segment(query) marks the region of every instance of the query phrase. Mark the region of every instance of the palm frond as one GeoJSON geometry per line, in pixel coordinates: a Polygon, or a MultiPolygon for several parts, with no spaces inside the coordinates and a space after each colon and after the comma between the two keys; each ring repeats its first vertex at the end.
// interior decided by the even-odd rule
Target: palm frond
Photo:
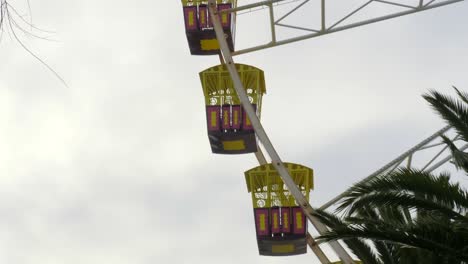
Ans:
{"type": "Polygon", "coordinates": [[[452,86],[461,100],[466,103],[468,104],[468,93],[464,92],[465,91],[461,91],[457,88],[458,87],[452,86]]]}
{"type": "Polygon", "coordinates": [[[468,141],[468,109],[466,103],[462,100],[457,99],[453,99],[440,93],[436,91],[432,90],[427,94],[423,95],[423,98],[428,101],[431,106],[449,125],[453,126],[457,133],[461,136],[463,140],[468,141]]]}
{"type": "Polygon", "coordinates": [[[458,149],[456,145],[448,138],[444,135],[440,135],[446,145],[448,146],[452,154],[453,163],[457,169],[461,169],[468,173],[468,153],[466,153],[458,149]]]}
{"type": "Polygon", "coordinates": [[[410,169],[399,169],[389,175],[377,177],[369,181],[357,184],[348,189],[340,203],[337,209],[338,212],[342,211],[349,212],[353,204],[362,197],[376,193],[398,192],[401,193],[411,193],[415,196],[425,197],[433,201],[448,207],[458,208],[461,213],[468,209],[468,193],[456,183],[451,183],[447,174],[442,174],[435,176],[428,173],[410,169]]]}
{"type": "MultiPolygon", "coordinates": [[[[351,249],[351,250],[363,263],[370,264],[386,264],[380,260],[377,255],[373,252],[372,248],[359,238],[349,238],[342,241],[351,249]]],[[[323,210],[316,209],[313,215],[323,223],[332,229],[340,227],[346,227],[347,223],[343,222],[340,218],[323,210]]]]}
{"type": "MultiPolygon", "coordinates": [[[[349,210],[349,214],[353,214],[356,210],[358,208],[365,206],[380,208],[384,211],[390,208],[396,208],[400,206],[405,208],[417,210],[421,212],[433,212],[431,211],[439,212],[443,214],[448,216],[453,219],[459,219],[468,223],[468,218],[463,215],[451,209],[453,208],[427,199],[415,197],[414,195],[409,194],[396,191],[397,192],[375,193],[364,195],[359,198],[350,206],[349,210]]],[[[391,219],[393,218],[387,217],[385,219],[391,219]]]]}
{"type": "Polygon", "coordinates": [[[374,253],[373,248],[366,243],[363,239],[353,238],[349,238],[351,239],[346,239],[342,241],[351,249],[352,253],[356,255],[362,262],[362,263],[369,264],[387,264],[387,263],[391,264],[391,262],[387,262],[386,263],[384,259],[379,258],[379,256],[374,253]]]}
{"type": "Polygon", "coordinates": [[[412,248],[420,248],[435,252],[440,255],[452,256],[461,260],[468,260],[468,255],[458,248],[453,248],[453,246],[448,239],[441,241],[434,240],[433,238],[426,236],[432,234],[435,232],[439,235],[436,227],[416,225],[403,228],[399,228],[395,229],[394,226],[381,223],[378,225],[369,225],[365,226],[359,225],[354,225],[342,226],[335,228],[328,233],[318,237],[317,241],[321,242],[342,239],[356,238],[369,239],[372,241],[381,241],[406,246],[412,248]]]}

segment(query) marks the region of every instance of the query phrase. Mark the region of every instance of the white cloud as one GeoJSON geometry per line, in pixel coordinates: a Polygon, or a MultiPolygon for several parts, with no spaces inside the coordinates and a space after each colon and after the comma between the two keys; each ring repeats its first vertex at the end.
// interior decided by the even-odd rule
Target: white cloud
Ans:
{"type": "MultiPolygon", "coordinates": [[[[4,38],[0,51],[0,153],[0,262],[13,264],[46,263],[170,263],[319,263],[311,254],[290,258],[259,258],[255,240],[250,197],[246,190],[242,172],[256,165],[253,155],[229,156],[211,155],[206,134],[204,107],[198,72],[220,62],[217,57],[194,57],[189,55],[183,28],[182,11],[177,0],[166,5],[151,0],[132,3],[121,1],[68,1],[47,0],[40,3],[31,0],[34,21],[39,26],[56,29],[60,43],[31,40],[24,42],[65,78],[70,88],[63,87],[58,80],[10,39],[4,38]]],[[[466,5],[462,4],[379,24],[237,57],[236,61],[257,66],[265,70],[267,89],[262,116],[267,131],[284,160],[300,163],[315,168],[317,189],[311,195],[312,205],[319,205],[441,127],[442,123],[419,96],[431,87],[448,93],[452,84],[468,88],[466,75],[468,39],[462,21],[466,5]]],[[[252,30],[251,24],[258,20],[260,16],[247,14],[239,17],[238,46],[246,45],[269,34],[252,30]]]]}

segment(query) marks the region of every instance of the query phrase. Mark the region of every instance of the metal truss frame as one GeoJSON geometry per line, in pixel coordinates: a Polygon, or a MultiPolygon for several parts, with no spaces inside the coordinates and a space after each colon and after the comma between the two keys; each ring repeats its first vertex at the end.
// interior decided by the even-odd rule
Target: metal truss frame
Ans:
{"type": "MultiPolygon", "coordinates": [[[[256,135],[285,184],[303,210],[308,220],[321,235],[327,232],[328,228],[313,216],[314,210],[295,184],[274,147],[249,101],[234,63],[233,56],[295,42],[328,34],[353,28],[423,11],[459,2],[465,0],[419,0],[418,6],[412,6],[385,0],[370,0],[329,26],[326,20],[326,0],[321,0],[321,29],[308,28],[280,23],[311,0],[299,0],[302,2],[277,20],[274,16],[274,5],[287,0],[269,0],[218,12],[216,8],[216,0],[208,0],[209,12],[220,47],[220,59],[227,67],[242,105],[254,128],[256,135]],[[232,52],[229,48],[218,16],[219,12],[237,12],[262,6],[267,6],[269,10],[271,34],[271,41],[266,44],[232,52]],[[401,7],[407,10],[387,15],[368,19],[353,23],[345,24],[347,20],[374,2],[401,7]],[[307,32],[307,34],[287,39],[277,40],[276,33],[277,27],[285,27],[307,32]]],[[[412,159],[416,152],[426,149],[441,146],[442,144],[432,142],[439,136],[448,131],[451,127],[446,127],[406,152],[379,170],[364,179],[365,181],[382,174],[391,172],[407,159],[407,166],[412,166],[412,159]]],[[[339,242],[333,240],[330,245],[343,264],[354,264],[352,258],[339,242]]],[[[322,264],[331,263],[310,234],[307,234],[307,242],[322,264]]],[[[427,171],[433,171],[449,160],[451,157],[446,157],[437,163],[433,164],[447,148],[443,148],[435,157],[430,160],[424,168],[427,171]]],[[[260,149],[256,154],[257,159],[260,164],[267,164],[267,159],[260,149]]],[[[319,209],[325,209],[336,203],[343,195],[342,193],[319,209]]],[[[461,148],[461,150],[468,148],[467,144],[461,148]]]]}
{"type": "MultiPolygon", "coordinates": [[[[417,164],[419,169],[425,172],[432,172],[451,160],[452,156],[451,153],[443,157],[442,156],[445,152],[449,152],[448,148],[445,143],[436,141],[440,140],[440,136],[453,131],[454,130],[451,126],[446,126],[399,156],[359,182],[362,183],[368,181],[380,175],[385,175],[390,173],[400,167],[404,167],[408,168],[415,167],[414,157],[424,151],[435,151],[434,155],[427,161],[421,164],[417,164]]],[[[337,203],[343,197],[345,192],[342,193],[320,207],[323,210],[327,209],[337,203]]],[[[457,135],[451,139],[454,143],[459,143],[462,141],[457,135]]],[[[458,147],[462,151],[468,149],[468,144],[465,144],[458,147]]]]}
{"type": "Polygon", "coordinates": [[[444,6],[455,3],[465,1],[463,0],[419,0],[419,3],[415,6],[403,4],[390,0],[369,0],[341,18],[331,23],[327,19],[327,12],[331,12],[326,7],[329,0],[321,0],[320,15],[321,19],[320,28],[310,28],[282,23],[286,18],[291,16],[300,9],[310,2],[310,0],[300,0],[300,3],[281,17],[276,18],[274,14],[274,7],[287,0],[268,0],[222,11],[222,13],[238,12],[266,6],[269,10],[269,21],[271,34],[271,38],[270,42],[262,45],[255,46],[232,52],[232,56],[244,54],[273,47],[321,36],[336,32],[342,31],[390,19],[420,12],[444,6]],[[358,22],[350,23],[345,23],[369,7],[373,3],[378,3],[390,6],[403,8],[401,11],[382,16],[362,20],[358,22]],[[307,32],[304,34],[296,37],[278,40],[277,37],[277,29],[280,27],[294,29],[300,32],[307,32]]]}

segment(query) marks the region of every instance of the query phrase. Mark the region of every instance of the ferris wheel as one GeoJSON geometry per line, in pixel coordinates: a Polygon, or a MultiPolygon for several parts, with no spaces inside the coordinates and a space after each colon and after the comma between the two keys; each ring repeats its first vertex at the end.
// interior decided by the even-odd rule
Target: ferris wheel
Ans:
{"type": "MultiPolygon", "coordinates": [[[[287,19],[312,2],[308,0],[268,0],[239,6],[237,0],[182,0],[183,14],[188,45],[191,55],[219,55],[220,63],[199,73],[204,96],[208,139],[212,152],[216,154],[241,154],[254,153],[260,166],[245,171],[245,178],[248,192],[252,195],[253,217],[259,254],[267,256],[287,256],[307,253],[307,244],[322,263],[332,263],[307,230],[307,220],[322,235],[328,228],[312,216],[314,210],[309,203],[309,194],[313,186],[314,175],[312,169],[300,164],[283,162],[274,147],[260,121],[262,104],[262,99],[266,92],[264,72],[255,66],[235,63],[232,56],[239,55],[350,29],[463,1],[464,0],[415,0],[411,1],[385,0],[366,0],[332,22],[326,18],[336,11],[328,6],[329,0],[315,0],[318,6],[314,11],[318,13],[319,23],[313,26],[285,23],[287,19]],[[269,42],[241,49],[235,49],[236,17],[241,12],[251,12],[260,9],[268,9],[270,36],[269,42]],[[373,5],[379,5],[388,12],[361,19],[356,16],[373,5]],[[293,37],[279,38],[277,33],[280,28],[287,28],[299,32],[293,37]],[[279,16],[274,14],[277,7],[287,3],[290,9],[279,16]]],[[[414,155],[421,150],[441,146],[433,142],[439,135],[451,129],[446,127],[404,153],[364,180],[393,170],[405,161],[410,166],[414,155]]],[[[341,243],[334,241],[329,244],[341,261],[336,263],[361,263],[352,259],[341,243]]],[[[442,150],[423,168],[429,171],[435,169],[448,161],[451,157],[439,158],[442,150]]],[[[320,207],[325,209],[334,204],[340,196],[320,207]]]]}

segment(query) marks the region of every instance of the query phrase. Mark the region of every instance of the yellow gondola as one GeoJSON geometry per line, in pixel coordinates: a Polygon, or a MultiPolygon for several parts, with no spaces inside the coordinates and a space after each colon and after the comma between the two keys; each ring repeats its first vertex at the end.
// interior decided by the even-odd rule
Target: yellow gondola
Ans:
{"type": "MultiPolygon", "coordinates": [[[[257,152],[257,144],[254,130],[249,119],[243,110],[239,99],[235,91],[231,77],[225,65],[217,65],[199,73],[204,93],[206,109],[208,135],[211,147],[213,153],[226,154],[240,154],[257,152]]],[[[257,115],[260,118],[262,98],[266,91],[263,71],[252,66],[241,64],[235,64],[236,68],[251,103],[256,110],[257,115]]]]}
{"type": "MultiPolygon", "coordinates": [[[[220,49],[209,13],[207,4],[207,0],[182,0],[183,9],[185,24],[185,28],[190,51],[192,55],[209,55],[218,54],[220,49]]],[[[234,37],[233,37],[235,30],[235,13],[222,13],[219,17],[229,47],[231,51],[234,51],[234,37]]],[[[237,6],[237,0],[217,0],[217,10],[219,11],[231,9],[237,6]]]]}
{"type": "MultiPolygon", "coordinates": [[[[307,221],[302,210],[296,203],[294,198],[286,187],[278,173],[271,163],[265,165],[259,166],[245,172],[245,177],[248,191],[252,194],[257,241],[260,255],[271,256],[285,256],[303,254],[307,252],[307,244],[306,240],[307,228],[307,221]]],[[[304,195],[308,200],[310,191],[313,187],[313,173],[312,169],[298,164],[288,163],[284,163],[293,180],[304,195]]]]}

